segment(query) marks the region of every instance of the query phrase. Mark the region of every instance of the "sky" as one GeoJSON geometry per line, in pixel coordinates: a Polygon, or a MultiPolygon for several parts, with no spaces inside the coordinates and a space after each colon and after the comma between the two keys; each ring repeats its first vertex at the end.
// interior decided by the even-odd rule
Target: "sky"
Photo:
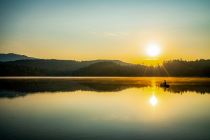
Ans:
{"type": "Polygon", "coordinates": [[[30,0],[0,0],[0,53],[15,53],[22,54],[34,57],[43,58],[84,60],[103,59],[116,59],[133,63],[139,63],[145,60],[156,59],[160,60],[177,59],[193,60],[198,59],[210,59],[210,1],[208,0],[38,0],[34,1],[30,0]],[[158,45],[161,51],[160,55],[153,58],[147,55],[145,51],[147,46],[152,43],[158,45]]]}

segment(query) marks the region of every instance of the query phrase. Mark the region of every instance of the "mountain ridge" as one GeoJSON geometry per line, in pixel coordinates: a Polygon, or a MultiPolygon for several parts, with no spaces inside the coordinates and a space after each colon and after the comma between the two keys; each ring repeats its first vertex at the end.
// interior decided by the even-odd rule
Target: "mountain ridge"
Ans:
{"type": "Polygon", "coordinates": [[[20,60],[36,59],[37,59],[39,58],[29,57],[25,55],[18,54],[12,53],[0,53],[0,61],[3,62],[13,61],[20,60]]]}
{"type": "Polygon", "coordinates": [[[23,60],[7,61],[0,62],[0,76],[173,76],[180,77],[178,76],[201,77],[210,77],[210,60],[204,60],[204,59],[193,61],[176,60],[166,61],[161,65],[155,66],[157,67],[152,66],[148,66],[140,64],[134,64],[126,63],[122,61],[118,60],[95,60],[85,61],[67,60],[45,59],[21,59],[23,60]]]}
{"type": "Polygon", "coordinates": [[[40,58],[30,57],[26,55],[19,54],[13,53],[0,53],[0,62],[18,61],[21,60],[44,60],[59,61],[68,61],[83,62],[101,62],[108,61],[112,61],[116,63],[118,63],[122,65],[130,65],[130,63],[127,63],[120,60],[114,60],[116,59],[110,60],[103,59],[89,60],[74,60],[58,59],[46,59],[40,58]]]}

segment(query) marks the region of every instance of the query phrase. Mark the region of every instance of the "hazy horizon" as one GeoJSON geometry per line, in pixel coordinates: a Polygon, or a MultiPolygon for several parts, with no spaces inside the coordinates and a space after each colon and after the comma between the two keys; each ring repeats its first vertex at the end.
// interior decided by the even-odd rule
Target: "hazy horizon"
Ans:
{"type": "MultiPolygon", "coordinates": [[[[131,62],[125,61],[118,59],[99,59],[101,58],[95,59],[64,59],[60,58],[62,59],[58,58],[45,58],[30,56],[23,54],[19,54],[12,52],[8,52],[10,53],[0,53],[1,56],[1,54],[6,55],[18,55],[27,57],[36,59],[51,60],[62,60],[66,61],[70,60],[82,62],[83,61],[99,61],[97,60],[101,61],[99,60],[104,61],[102,60],[107,61],[120,61],[125,63],[134,64],[150,65],[153,65],[154,62],[155,66],[159,64],[162,64],[163,62],[174,61],[178,60],[183,61],[193,61],[206,60],[210,60],[210,58],[205,59],[201,58],[197,59],[192,59],[190,60],[181,58],[171,59],[167,59],[159,61],[159,60],[154,58],[153,60],[153,58],[149,59],[145,59],[136,63],[135,62],[131,62]]],[[[18,60],[22,60],[24,59],[20,59],[18,60]]]]}
{"type": "Polygon", "coordinates": [[[51,1],[47,0],[41,1],[40,0],[34,1],[21,0],[19,1],[0,1],[0,14],[1,18],[0,27],[0,53],[16,53],[38,58],[49,59],[80,60],[110,59],[133,63],[140,63],[149,60],[156,60],[158,61],[176,59],[190,60],[203,59],[210,59],[210,41],[209,37],[210,33],[210,8],[209,10],[210,1],[206,0],[178,0],[174,1],[170,0],[140,0],[142,1],[132,0],[128,1],[124,0],[116,0],[98,1],[94,0],[86,1],[81,0],[75,1],[71,0],[51,1]],[[154,57],[149,56],[145,52],[147,45],[152,43],[157,44],[160,49],[160,53],[154,57]]]}

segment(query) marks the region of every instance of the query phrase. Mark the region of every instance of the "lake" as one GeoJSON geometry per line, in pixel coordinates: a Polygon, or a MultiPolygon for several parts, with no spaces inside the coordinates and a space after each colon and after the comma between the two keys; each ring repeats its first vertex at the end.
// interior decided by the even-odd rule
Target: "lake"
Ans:
{"type": "Polygon", "coordinates": [[[133,78],[125,77],[109,77],[105,78],[101,77],[88,77],[84,78],[80,77],[55,77],[15,77],[13,78],[8,77],[4,78],[0,78],[0,140],[39,140],[44,139],[52,140],[56,139],[61,140],[210,140],[210,78],[178,78],[170,77],[166,78],[152,77],[133,78]],[[164,79],[170,84],[170,88],[162,88],[158,86],[164,79]]]}

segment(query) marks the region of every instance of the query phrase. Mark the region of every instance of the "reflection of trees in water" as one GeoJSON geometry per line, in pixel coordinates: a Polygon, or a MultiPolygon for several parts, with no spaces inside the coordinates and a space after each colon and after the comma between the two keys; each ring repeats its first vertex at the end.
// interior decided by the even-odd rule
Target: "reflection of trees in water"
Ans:
{"type": "MultiPolygon", "coordinates": [[[[0,97],[7,97],[9,98],[21,96],[26,96],[24,95],[40,92],[67,92],[67,91],[71,92],[79,90],[86,91],[107,92],[116,92],[129,88],[139,88],[151,86],[151,81],[149,80],[127,79],[108,79],[104,78],[100,79],[90,79],[86,78],[88,79],[11,79],[13,80],[5,79],[1,79],[0,82],[0,97]]],[[[207,81],[202,83],[191,84],[183,83],[179,84],[173,83],[169,89],[164,89],[172,93],[184,93],[188,91],[202,94],[206,93],[210,93],[210,85],[207,81]]]]}
{"type": "Polygon", "coordinates": [[[175,85],[177,86],[172,86],[168,89],[165,89],[168,91],[172,93],[178,93],[182,94],[188,92],[194,92],[202,94],[210,93],[210,86],[204,85],[175,85]]]}
{"type": "Polygon", "coordinates": [[[11,80],[5,79],[1,79],[0,82],[0,97],[9,97],[26,96],[24,95],[40,92],[67,92],[67,91],[71,92],[80,90],[85,91],[109,92],[115,92],[123,90],[128,88],[135,87],[143,87],[148,86],[148,82],[139,83],[139,81],[135,80],[125,80],[117,79],[113,80],[101,79],[29,79],[15,79],[11,80]]]}

